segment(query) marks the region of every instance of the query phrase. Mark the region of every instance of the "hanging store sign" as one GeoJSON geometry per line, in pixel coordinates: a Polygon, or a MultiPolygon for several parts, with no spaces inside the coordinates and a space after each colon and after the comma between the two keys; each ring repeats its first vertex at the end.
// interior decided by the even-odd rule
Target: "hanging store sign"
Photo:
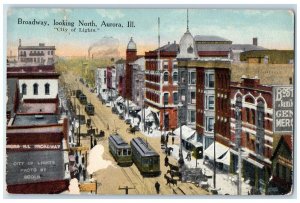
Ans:
{"type": "Polygon", "coordinates": [[[273,131],[276,133],[291,133],[293,130],[293,123],[294,103],[294,98],[293,87],[291,86],[274,86],[273,89],[273,111],[274,109],[273,116],[273,131]]]}

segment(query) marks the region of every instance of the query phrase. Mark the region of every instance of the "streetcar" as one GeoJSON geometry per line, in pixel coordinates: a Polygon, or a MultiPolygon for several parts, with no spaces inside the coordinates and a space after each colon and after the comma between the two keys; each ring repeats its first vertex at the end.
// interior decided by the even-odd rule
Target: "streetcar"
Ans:
{"type": "Polygon", "coordinates": [[[80,103],[84,105],[87,104],[87,99],[86,95],[82,93],[79,97],[79,99],[80,103]]]}
{"type": "Polygon", "coordinates": [[[110,135],[108,139],[109,145],[109,150],[112,155],[118,164],[118,165],[123,166],[129,166],[133,164],[132,159],[131,149],[130,145],[123,140],[119,134],[115,133],[111,135],[110,135]]]}
{"type": "Polygon", "coordinates": [[[93,116],[94,114],[94,105],[90,104],[92,103],[87,103],[85,106],[85,111],[87,114],[88,115],[93,116]]]}
{"type": "Polygon", "coordinates": [[[136,137],[138,138],[133,138],[130,143],[131,144],[132,154],[132,159],[135,164],[143,176],[158,176],[161,174],[160,167],[160,157],[158,153],[153,150],[151,146],[140,137],[136,137]]]}
{"type": "Polygon", "coordinates": [[[82,91],[78,89],[77,91],[76,89],[76,98],[78,98],[79,100],[79,98],[82,93],[82,91]]]}

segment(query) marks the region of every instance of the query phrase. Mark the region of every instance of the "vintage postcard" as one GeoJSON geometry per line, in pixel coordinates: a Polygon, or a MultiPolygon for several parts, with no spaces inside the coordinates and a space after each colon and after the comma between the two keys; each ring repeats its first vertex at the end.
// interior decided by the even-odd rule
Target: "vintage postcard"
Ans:
{"type": "Polygon", "coordinates": [[[79,7],[75,5],[67,7],[44,7],[7,5],[5,10],[6,22],[5,45],[6,59],[6,165],[5,186],[7,195],[24,194],[104,195],[167,195],[175,196],[240,195],[292,195],[294,186],[294,93],[295,51],[294,47],[295,15],[293,9],[264,9],[180,8],[123,8],[79,7]]]}

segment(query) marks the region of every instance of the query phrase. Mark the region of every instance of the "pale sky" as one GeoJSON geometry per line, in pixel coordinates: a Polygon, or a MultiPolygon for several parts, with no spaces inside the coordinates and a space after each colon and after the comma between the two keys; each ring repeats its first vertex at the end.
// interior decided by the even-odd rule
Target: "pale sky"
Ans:
{"type": "MultiPolygon", "coordinates": [[[[7,54],[16,54],[19,39],[22,39],[22,45],[38,45],[38,43],[43,43],[56,46],[56,54],[60,56],[86,56],[91,45],[95,43],[103,42],[103,38],[112,37],[117,43],[113,45],[118,49],[121,56],[125,56],[125,49],[131,36],[137,44],[138,54],[155,49],[158,45],[157,39],[158,31],[157,19],[160,17],[160,25],[161,45],[171,42],[178,42],[186,30],[186,9],[120,9],[68,8],[64,9],[52,8],[9,8],[7,12],[7,54]],[[55,28],[60,26],[53,26],[53,20],[60,21],[65,20],[75,23],[76,32],[58,32],[55,28]],[[78,32],[78,20],[83,20],[87,22],[93,20],[97,25],[98,30],[94,33],[82,33],[78,32]],[[47,26],[18,24],[19,17],[24,21],[47,21],[47,26]],[[119,28],[105,27],[101,27],[102,21],[114,23],[121,23],[124,27],[119,28]],[[135,28],[127,28],[127,21],[134,21],[135,28]]],[[[189,9],[189,24],[190,32],[194,35],[216,35],[231,40],[235,44],[251,44],[253,36],[258,38],[258,45],[271,49],[294,49],[294,13],[289,10],[261,10],[231,9],[189,9]]],[[[65,28],[71,29],[73,27],[65,26],[65,28]]],[[[106,44],[104,46],[111,46],[106,44]]]]}

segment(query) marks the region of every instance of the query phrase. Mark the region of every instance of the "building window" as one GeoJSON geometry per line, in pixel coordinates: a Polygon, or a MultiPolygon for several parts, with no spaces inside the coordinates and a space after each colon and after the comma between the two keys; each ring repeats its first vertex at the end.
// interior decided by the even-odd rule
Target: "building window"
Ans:
{"type": "Polygon", "coordinates": [[[189,75],[189,84],[196,84],[196,72],[190,72],[189,75]]]}
{"type": "Polygon", "coordinates": [[[164,72],[164,82],[168,82],[168,72],[164,72]]]}
{"type": "Polygon", "coordinates": [[[251,109],[252,119],[252,124],[255,124],[255,110],[253,109],[251,109]]]}
{"type": "Polygon", "coordinates": [[[212,117],[206,117],[206,131],[209,132],[213,132],[214,128],[214,118],[212,117]]]}
{"type": "Polygon", "coordinates": [[[50,51],[48,51],[48,55],[50,55],[50,51]]]}
{"type": "Polygon", "coordinates": [[[190,94],[190,102],[191,104],[195,104],[196,102],[196,95],[195,91],[191,91],[190,94]]]}
{"type": "Polygon", "coordinates": [[[33,86],[33,93],[34,95],[38,95],[38,84],[36,82],[33,86]]]}
{"type": "Polygon", "coordinates": [[[246,108],[246,118],[248,123],[250,123],[250,109],[248,108],[246,108]]]}
{"type": "Polygon", "coordinates": [[[214,105],[215,101],[214,100],[214,96],[207,96],[206,99],[206,109],[213,110],[214,110],[214,105]]]}
{"type": "Polygon", "coordinates": [[[195,123],[196,119],[196,111],[195,110],[192,110],[188,111],[189,116],[188,114],[188,116],[189,122],[194,123],[195,123]]]}
{"type": "Polygon", "coordinates": [[[53,51],[51,51],[51,55],[53,55],[53,51]]]}
{"type": "Polygon", "coordinates": [[[176,106],[179,102],[178,101],[178,92],[174,92],[173,95],[173,102],[176,106]]]}
{"type": "Polygon", "coordinates": [[[166,104],[167,106],[168,102],[168,93],[164,93],[164,104],[166,104]]]}
{"type": "Polygon", "coordinates": [[[214,77],[214,73],[206,73],[205,76],[205,86],[209,88],[214,88],[214,82],[215,84],[214,80],[215,81],[214,77]]]}
{"type": "Polygon", "coordinates": [[[178,72],[174,72],[173,75],[173,82],[178,82],[178,72]]]}
{"type": "Polygon", "coordinates": [[[47,84],[45,84],[45,95],[49,95],[50,93],[50,86],[47,82],[47,84]]]}
{"type": "Polygon", "coordinates": [[[25,95],[27,94],[27,85],[26,84],[22,84],[22,94],[25,95]]]}

